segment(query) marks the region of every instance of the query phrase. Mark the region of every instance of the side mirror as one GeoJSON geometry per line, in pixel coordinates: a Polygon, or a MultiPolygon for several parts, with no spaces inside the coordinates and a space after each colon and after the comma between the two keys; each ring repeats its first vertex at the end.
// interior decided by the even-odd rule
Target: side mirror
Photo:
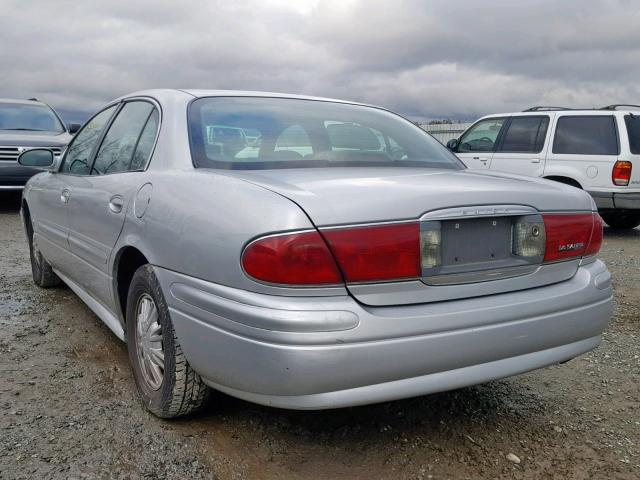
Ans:
{"type": "Polygon", "coordinates": [[[452,139],[447,142],[446,146],[450,151],[454,151],[457,149],[459,141],[458,139],[452,139]]]}
{"type": "Polygon", "coordinates": [[[82,125],[78,123],[71,123],[68,125],[68,129],[69,133],[73,135],[79,131],[82,125]]]}
{"type": "Polygon", "coordinates": [[[39,148],[28,150],[19,155],[17,162],[22,166],[38,168],[45,170],[49,169],[54,166],[55,162],[54,154],[50,149],[39,148]]]}

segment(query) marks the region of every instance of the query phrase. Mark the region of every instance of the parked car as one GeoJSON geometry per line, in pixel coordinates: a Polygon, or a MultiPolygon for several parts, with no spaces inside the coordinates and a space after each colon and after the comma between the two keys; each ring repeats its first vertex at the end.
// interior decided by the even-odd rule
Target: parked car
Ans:
{"type": "Polygon", "coordinates": [[[54,110],[49,106],[34,99],[26,100],[0,99],[0,190],[21,190],[28,179],[39,170],[18,165],[17,160],[19,154],[31,148],[44,147],[51,149],[55,156],[59,156],[61,152],[71,139],[73,133],[81,127],[77,124],[71,124],[68,129],[54,110]]]}
{"type": "Polygon", "coordinates": [[[640,106],[626,105],[611,105],[601,109],[575,110],[559,107],[534,107],[522,112],[491,115],[482,118],[465,131],[460,138],[449,141],[447,145],[469,168],[495,170],[546,178],[584,189],[592,195],[604,220],[612,227],[625,229],[640,226],[640,106]]]}
{"type": "Polygon", "coordinates": [[[21,154],[20,164],[49,169],[31,179],[23,193],[22,214],[29,244],[34,283],[47,288],[64,281],[127,345],[135,381],[145,406],[161,418],[186,414],[204,405],[209,387],[252,402],[291,409],[322,409],[379,402],[463,387],[566,361],[597,346],[613,311],[610,272],[596,256],[602,242],[602,225],[591,197],[581,190],[546,180],[470,170],[429,135],[410,122],[384,109],[336,100],[251,92],[154,90],[131,94],[109,104],[86,123],[58,162],[50,149],[37,149],[21,154]],[[236,148],[208,148],[210,142],[225,143],[225,136],[207,136],[211,126],[259,130],[262,139],[257,158],[241,158],[236,148]],[[326,126],[342,123],[361,129],[351,144],[343,134],[336,149],[326,126]],[[291,127],[296,129],[296,150],[275,149],[291,127]],[[365,128],[385,142],[385,149],[375,150],[365,128]],[[303,129],[310,154],[300,154],[303,129]]]}

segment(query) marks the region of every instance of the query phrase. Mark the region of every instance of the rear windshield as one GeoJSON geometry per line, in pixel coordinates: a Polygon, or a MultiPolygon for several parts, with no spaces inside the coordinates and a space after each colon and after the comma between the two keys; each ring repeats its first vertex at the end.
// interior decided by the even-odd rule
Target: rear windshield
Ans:
{"type": "Polygon", "coordinates": [[[35,105],[14,103],[0,103],[0,130],[35,131],[41,131],[61,133],[65,130],[58,118],[48,106],[33,104],[35,105]]]}
{"type": "Polygon", "coordinates": [[[634,154],[640,154],[640,116],[634,115],[625,115],[625,122],[628,134],[631,153],[634,154]]]}
{"type": "Polygon", "coordinates": [[[190,105],[188,115],[193,160],[196,167],[227,169],[268,169],[283,168],[376,166],[463,169],[463,164],[442,145],[421,129],[401,117],[377,108],[321,101],[273,98],[237,97],[200,98],[190,105]]]}

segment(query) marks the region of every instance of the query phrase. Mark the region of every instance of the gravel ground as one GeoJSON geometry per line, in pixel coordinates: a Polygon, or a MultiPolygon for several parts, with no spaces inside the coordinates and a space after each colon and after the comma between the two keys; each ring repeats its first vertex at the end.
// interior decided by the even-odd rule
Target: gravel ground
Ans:
{"type": "Polygon", "coordinates": [[[269,478],[392,478],[397,479],[490,478],[556,479],[573,478],[640,478],[640,282],[640,229],[623,234],[606,231],[602,256],[614,274],[615,315],[599,349],[564,364],[501,381],[447,393],[365,407],[319,412],[300,412],[276,410],[217,395],[203,414],[178,421],[162,421],[147,413],[137,401],[124,346],[68,288],[41,290],[32,284],[26,246],[18,214],[18,196],[0,195],[0,478],[269,478]]]}

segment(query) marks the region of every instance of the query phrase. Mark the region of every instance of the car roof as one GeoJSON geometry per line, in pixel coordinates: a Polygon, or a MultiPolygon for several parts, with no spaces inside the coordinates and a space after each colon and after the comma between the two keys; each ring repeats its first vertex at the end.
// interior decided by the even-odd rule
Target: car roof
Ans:
{"type": "Polygon", "coordinates": [[[43,102],[41,102],[37,100],[19,99],[4,98],[0,98],[0,104],[20,104],[31,105],[35,104],[39,105],[48,106],[43,102]]]}
{"type": "Polygon", "coordinates": [[[134,92],[121,97],[114,101],[135,97],[141,97],[164,98],[174,95],[186,94],[196,98],[215,97],[252,97],[279,98],[298,99],[320,101],[358,105],[369,106],[379,108],[383,108],[378,106],[357,102],[331,98],[294,94],[273,92],[257,91],[235,90],[207,89],[153,89],[134,92]]]}

